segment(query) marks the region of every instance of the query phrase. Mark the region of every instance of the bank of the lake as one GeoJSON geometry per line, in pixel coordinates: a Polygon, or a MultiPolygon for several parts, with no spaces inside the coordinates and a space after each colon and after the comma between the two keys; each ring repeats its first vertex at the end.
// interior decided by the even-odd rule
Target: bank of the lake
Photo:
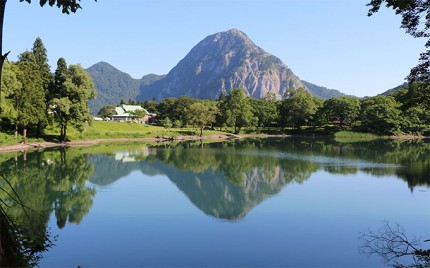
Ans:
{"type": "Polygon", "coordinates": [[[422,136],[405,135],[395,136],[384,136],[367,133],[337,130],[326,131],[306,129],[299,131],[272,129],[270,131],[259,129],[246,129],[245,134],[233,134],[227,131],[215,130],[205,130],[202,137],[199,136],[199,130],[192,128],[173,128],[167,129],[163,127],[143,124],[111,122],[94,122],[91,126],[87,125],[81,133],[71,127],[68,131],[68,141],[62,142],[58,140],[58,129],[52,127],[47,129],[41,138],[30,138],[23,142],[22,136],[15,137],[13,134],[0,133],[0,152],[6,152],[35,149],[57,147],[82,146],[88,146],[104,142],[128,142],[132,141],[141,142],[162,142],[196,140],[212,140],[217,141],[238,138],[259,138],[297,136],[311,136],[328,137],[333,138],[339,141],[349,142],[379,139],[409,139],[426,138],[422,136]]]}
{"type": "Polygon", "coordinates": [[[5,152],[9,152],[38,149],[60,147],[65,147],[88,146],[95,145],[101,143],[115,143],[138,142],[151,142],[155,143],[179,141],[191,141],[195,140],[210,141],[219,141],[233,139],[256,138],[283,137],[287,137],[287,135],[279,135],[257,134],[247,134],[235,135],[226,133],[226,134],[199,136],[165,136],[150,138],[152,137],[144,138],[119,138],[103,139],[85,140],[81,140],[62,142],[54,142],[39,140],[34,141],[25,143],[21,143],[5,145],[0,146],[0,153],[5,152]]]}

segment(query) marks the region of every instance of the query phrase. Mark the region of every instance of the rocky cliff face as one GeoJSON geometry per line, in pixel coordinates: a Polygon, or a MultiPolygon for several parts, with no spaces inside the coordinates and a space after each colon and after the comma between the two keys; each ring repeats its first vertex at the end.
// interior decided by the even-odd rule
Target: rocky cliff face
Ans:
{"type": "Polygon", "coordinates": [[[169,73],[166,77],[148,86],[142,85],[139,100],[150,99],[154,97],[158,100],[169,97],[179,97],[185,95],[196,98],[217,98],[222,92],[226,93],[235,88],[244,88],[250,97],[261,98],[270,92],[280,99],[288,88],[306,87],[300,80],[281,60],[258,47],[242,32],[236,29],[215,34],[207,37],[194,47],[169,73]]]}

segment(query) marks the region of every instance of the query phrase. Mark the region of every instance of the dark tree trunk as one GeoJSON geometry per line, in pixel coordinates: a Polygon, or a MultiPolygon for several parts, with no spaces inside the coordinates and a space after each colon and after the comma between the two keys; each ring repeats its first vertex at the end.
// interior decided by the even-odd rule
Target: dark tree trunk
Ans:
{"type": "Polygon", "coordinates": [[[64,127],[62,124],[60,127],[60,141],[63,141],[64,139],[64,127]]]}
{"type": "Polygon", "coordinates": [[[61,163],[63,166],[66,162],[66,150],[64,147],[60,149],[60,155],[61,163]]]}
{"type": "Polygon", "coordinates": [[[1,100],[2,98],[1,94],[1,90],[2,72],[3,64],[9,53],[10,52],[3,54],[3,49],[2,45],[3,37],[3,28],[4,18],[5,8],[7,0],[0,0],[0,115],[2,112],[2,104],[1,100]]]}
{"type": "Polygon", "coordinates": [[[27,133],[27,126],[24,126],[23,131],[23,135],[24,143],[26,143],[27,133]]]}
{"type": "Polygon", "coordinates": [[[67,122],[63,124],[62,123],[60,128],[61,130],[60,137],[60,141],[64,141],[66,140],[67,130],[67,122]]]}
{"type": "Polygon", "coordinates": [[[40,121],[37,125],[36,136],[36,138],[40,138],[41,134],[42,130],[41,132],[42,128],[40,121]]]}

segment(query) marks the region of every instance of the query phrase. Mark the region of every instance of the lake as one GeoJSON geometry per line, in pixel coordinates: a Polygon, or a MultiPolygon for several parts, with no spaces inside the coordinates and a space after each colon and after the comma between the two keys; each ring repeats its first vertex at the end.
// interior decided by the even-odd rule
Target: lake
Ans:
{"type": "MultiPolygon", "coordinates": [[[[369,256],[361,253],[363,241],[359,234],[378,230],[386,223],[400,225],[409,238],[430,239],[430,140],[380,140],[365,142],[336,141],[327,139],[276,138],[270,139],[251,139],[209,143],[191,142],[164,144],[127,143],[105,144],[89,147],[47,149],[38,151],[0,154],[0,169],[9,183],[2,182],[2,189],[8,189],[10,183],[26,209],[19,205],[4,190],[0,193],[5,213],[22,225],[49,232],[50,238],[55,245],[43,254],[39,267],[167,267],[334,267],[378,267],[386,265],[378,254],[369,256]]],[[[412,259],[404,259],[406,265],[412,259]]],[[[428,248],[428,242],[422,246],[428,248]]]]}

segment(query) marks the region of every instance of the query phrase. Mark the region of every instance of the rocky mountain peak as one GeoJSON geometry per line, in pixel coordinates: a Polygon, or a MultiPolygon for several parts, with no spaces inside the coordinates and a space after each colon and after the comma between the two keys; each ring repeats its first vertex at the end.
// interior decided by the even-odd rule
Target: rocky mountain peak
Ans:
{"type": "Polygon", "coordinates": [[[235,88],[243,88],[249,96],[256,98],[264,98],[268,93],[272,93],[280,99],[288,88],[294,88],[305,87],[298,77],[278,58],[266,52],[255,44],[246,34],[236,28],[227,31],[214,34],[205,38],[194,47],[169,73],[166,77],[148,86],[142,87],[139,99],[150,99],[154,97],[158,100],[169,97],[179,97],[184,95],[196,98],[205,98],[216,99],[222,92],[226,93],[235,88]]]}
{"type": "Polygon", "coordinates": [[[235,28],[232,29],[224,32],[220,32],[213,35],[207,37],[207,38],[211,39],[215,42],[225,42],[223,43],[231,42],[235,42],[238,44],[242,43],[241,44],[246,46],[249,48],[255,47],[256,46],[252,40],[243,32],[235,28]]]}
{"type": "Polygon", "coordinates": [[[304,87],[316,96],[324,99],[344,95],[338,91],[329,89],[301,80],[278,58],[266,52],[255,44],[245,33],[237,29],[233,29],[213,34],[208,36],[201,41],[166,75],[147,74],[140,79],[135,79],[105,62],[100,62],[87,69],[91,76],[97,89],[98,95],[96,99],[89,102],[92,111],[95,115],[104,105],[110,104],[117,105],[121,99],[150,100],[154,98],[159,101],[165,98],[187,96],[195,98],[215,99],[219,97],[221,93],[227,93],[234,88],[243,88],[249,96],[256,98],[263,98],[269,93],[273,94],[279,99],[283,98],[285,91],[290,88],[304,87]]]}

